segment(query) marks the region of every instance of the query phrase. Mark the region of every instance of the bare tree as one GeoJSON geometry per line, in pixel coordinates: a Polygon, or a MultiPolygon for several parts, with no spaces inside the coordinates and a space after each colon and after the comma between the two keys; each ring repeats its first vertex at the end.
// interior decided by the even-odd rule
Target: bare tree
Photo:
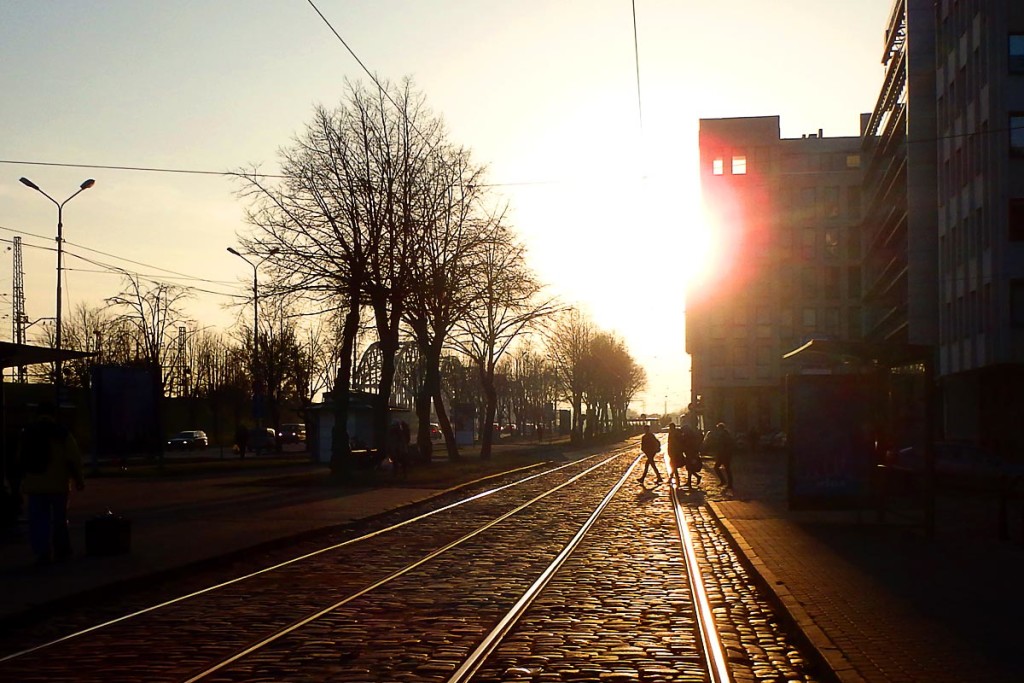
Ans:
{"type": "Polygon", "coordinates": [[[499,220],[494,220],[488,241],[484,245],[483,256],[474,272],[473,281],[475,306],[466,318],[457,325],[458,334],[453,338],[454,345],[472,360],[478,371],[485,402],[481,423],[481,458],[490,457],[493,440],[493,424],[497,406],[495,371],[497,364],[513,342],[535,322],[555,312],[556,307],[553,299],[539,299],[542,289],[525,263],[525,248],[499,220]]]}
{"type": "Polygon", "coordinates": [[[443,141],[443,125],[427,111],[424,100],[408,82],[371,91],[358,84],[347,84],[343,103],[333,111],[319,106],[304,133],[280,153],[283,181],[271,187],[258,172],[240,173],[245,182],[241,195],[253,201],[248,217],[256,232],[244,242],[250,251],[267,257],[279,290],[301,293],[319,311],[345,310],[338,376],[334,381],[335,429],[333,435],[332,470],[339,474],[348,463],[347,407],[352,374],[352,354],[359,325],[360,308],[365,305],[372,310],[383,357],[374,430],[377,443],[382,445],[387,428],[388,408],[402,317],[412,281],[412,264],[420,249],[422,225],[417,198],[433,168],[434,151],[443,141]]]}
{"type": "Polygon", "coordinates": [[[105,300],[118,311],[114,321],[135,330],[137,343],[141,346],[141,358],[154,369],[160,396],[164,394],[166,383],[166,374],[172,349],[169,343],[171,337],[170,332],[186,320],[179,306],[189,297],[188,292],[182,288],[167,283],[153,282],[146,286],[139,277],[125,273],[124,278],[124,288],[122,292],[105,300]]]}
{"type": "Polygon", "coordinates": [[[417,259],[413,259],[414,280],[405,309],[405,319],[419,350],[422,362],[422,382],[416,394],[416,410],[418,421],[417,443],[422,461],[430,462],[433,448],[430,438],[430,415],[432,402],[436,406],[440,428],[444,436],[449,458],[453,460],[460,459],[451,425],[443,405],[441,374],[441,358],[450,334],[457,323],[465,318],[474,303],[475,289],[466,285],[485,252],[485,246],[489,235],[486,217],[479,217],[475,206],[481,195],[480,184],[482,169],[472,165],[466,150],[443,148],[436,150],[438,162],[431,177],[429,191],[421,192],[423,231],[422,247],[417,259]]]}
{"type": "Polygon", "coordinates": [[[581,441],[583,434],[583,426],[581,416],[583,399],[586,389],[586,366],[592,339],[595,333],[591,320],[575,308],[564,313],[556,322],[548,337],[548,350],[555,369],[557,385],[561,396],[570,403],[573,412],[572,423],[572,440],[581,441]]]}

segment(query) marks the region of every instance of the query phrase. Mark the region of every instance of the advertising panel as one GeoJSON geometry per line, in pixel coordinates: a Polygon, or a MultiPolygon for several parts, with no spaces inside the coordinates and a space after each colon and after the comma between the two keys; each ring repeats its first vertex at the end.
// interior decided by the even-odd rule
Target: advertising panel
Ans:
{"type": "Polygon", "coordinates": [[[874,464],[873,447],[876,430],[873,402],[876,398],[872,376],[865,374],[839,375],[790,375],[787,380],[787,394],[789,413],[789,433],[788,492],[790,509],[851,509],[863,506],[870,491],[870,476],[874,464]]]}

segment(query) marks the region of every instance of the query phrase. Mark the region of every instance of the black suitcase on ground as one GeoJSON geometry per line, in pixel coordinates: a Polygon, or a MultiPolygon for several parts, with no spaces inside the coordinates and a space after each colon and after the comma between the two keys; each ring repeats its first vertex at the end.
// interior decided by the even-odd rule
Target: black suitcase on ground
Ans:
{"type": "Polygon", "coordinates": [[[87,521],[85,526],[86,546],[86,555],[91,556],[106,556],[123,554],[130,552],[131,528],[131,521],[119,515],[109,513],[92,518],[87,521]]]}

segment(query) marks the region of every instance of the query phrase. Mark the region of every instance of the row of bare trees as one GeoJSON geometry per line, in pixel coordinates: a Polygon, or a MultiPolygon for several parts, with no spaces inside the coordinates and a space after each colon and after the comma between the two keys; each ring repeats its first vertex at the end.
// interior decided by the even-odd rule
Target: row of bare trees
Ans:
{"type": "MultiPolygon", "coordinates": [[[[489,426],[497,410],[495,379],[497,363],[521,333],[557,309],[525,262],[525,249],[507,223],[504,211],[490,207],[481,167],[473,162],[467,150],[450,142],[442,120],[427,109],[424,97],[406,82],[371,89],[350,82],[338,108],[318,107],[304,132],[280,152],[282,178],[271,179],[255,170],[238,173],[243,182],[240,194],[249,202],[248,218],[254,230],[242,242],[251,253],[266,260],[273,280],[272,295],[295,297],[314,311],[343,311],[337,373],[333,386],[336,425],[332,437],[332,470],[342,472],[349,462],[347,423],[353,352],[363,310],[371,317],[381,355],[373,428],[375,443],[384,444],[389,422],[388,410],[402,335],[408,332],[419,348],[424,370],[415,405],[419,426],[420,459],[429,461],[432,449],[428,433],[432,405],[437,413],[451,459],[459,456],[441,393],[441,359],[446,349],[456,349],[475,364],[485,397],[484,423],[489,426]]],[[[481,454],[488,457],[493,436],[487,428],[482,437],[481,454]]]]}
{"type": "Polygon", "coordinates": [[[526,262],[526,249],[508,222],[506,208],[490,195],[482,166],[473,162],[468,150],[451,142],[441,119],[428,110],[424,97],[407,81],[375,89],[348,83],[341,104],[333,109],[318,106],[305,130],[280,151],[280,173],[269,176],[254,168],[236,173],[252,230],[240,238],[247,255],[264,263],[260,319],[230,340],[199,332],[174,345],[174,331],[184,323],[179,309],[186,292],[169,284],[146,284],[126,273],[124,291],[108,300],[109,309],[79,309],[68,329],[69,346],[102,351],[105,362],[145,363],[160,371],[159,392],[207,392],[220,383],[246,381],[253,394],[263,394],[273,417],[287,400],[305,408],[324,388],[333,396],[332,471],[342,474],[350,464],[348,409],[360,333],[368,320],[381,355],[373,427],[375,443],[385,444],[398,350],[410,338],[419,350],[418,386],[414,388],[420,458],[429,462],[432,450],[429,434],[432,410],[436,412],[451,459],[460,458],[443,394],[446,367],[450,382],[468,366],[474,371],[481,396],[481,456],[489,457],[494,436],[491,428],[504,396],[517,416],[566,399],[572,403],[574,437],[622,425],[629,400],[643,385],[643,374],[618,338],[599,331],[579,312],[560,306],[544,289],[526,262]],[[541,351],[523,342],[532,335],[543,341],[541,351]],[[585,403],[588,422],[579,419],[585,403]]]}

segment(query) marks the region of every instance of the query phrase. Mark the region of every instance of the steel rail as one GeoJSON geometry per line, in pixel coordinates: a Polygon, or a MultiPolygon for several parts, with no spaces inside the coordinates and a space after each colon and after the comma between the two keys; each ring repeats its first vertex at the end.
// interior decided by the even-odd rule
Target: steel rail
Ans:
{"type": "Polygon", "coordinates": [[[639,455],[628,468],[621,478],[609,491],[577,532],[562,550],[490,632],[484,636],[480,643],[448,680],[447,683],[462,683],[470,680],[500,643],[583,540],[607,506],[632,474],[639,460],[639,455]]]}
{"type": "MultiPolygon", "coordinates": [[[[581,479],[585,476],[619,458],[622,454],[621,449],[600,462],[573,476],[564,482],[542,493],[459,538],[425,555],[419,559],[366,586],[362,589],[277,631],[229,657],[185,680],[184,683],[194,683],[261,649],[287,635],[331,613],[350,602],[402,576],[473,538],[487,530],[526,509],[543,499],[581,479]]],[[[629,471],[635,466],[635,460],[629,471]]]]}
{"type": "MultiPolygon", "coordinates": [[[[447,511],[525,483],[537,478],[551,474],[576,464],[600,457],[605,453],[585,457],[470,496],[439,508],[375,531],[312,551],[258,570],[167,600],[65,635],[50,641],[0,657],[0,663],[10,661],[145,615],[245,581],[347,546],[362,542],[424,520],[434,515],[447,511]]],[[[463,488],[485,480],[532,468],[528,466],[475,480],[456,488],[463,488]]],[[[617,448],[614,457],[618,457],[620,450],[626,450],[631,447],[617,448]]]]}
{"type": "Polygon", "coordinates": [[[671,499],[686,565],[687,575],[696,610],[700,638],[702,642],[707,667],[712,683],[728,683],[731,679],[723,648],[698,562],[687,515],[678,494],[678,489],[672,486],[671,499]]]}

